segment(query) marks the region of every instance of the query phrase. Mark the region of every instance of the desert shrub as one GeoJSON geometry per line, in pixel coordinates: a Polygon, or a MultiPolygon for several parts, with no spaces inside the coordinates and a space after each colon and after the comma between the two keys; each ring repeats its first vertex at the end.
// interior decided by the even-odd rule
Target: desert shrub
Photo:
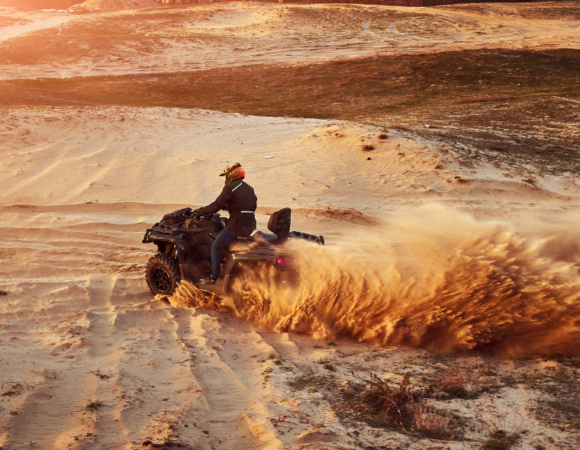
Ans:
{"type": "Polygon", "coordinates": [[[521,431],[526,421],[525,417],[520,413],[519,408],[514,408],[508,413],[499,413],[488,405],[484,404],[479,408],[478,417],[482,426],[488,433],[489,437],[483,444],[481,450],[509,450],[516,444],[520,437],[521,431]]]}
{"type": "Polygon", "coordinates": [[[323,367],[327,370],[334,372],[336,371],[336,369],[333,364],[328,363],[326,364],[324,364],[323,367]]]}
{"type": "Polygon", "coordinates": [[[435,439],[450,440],[456,437],[458,432],[458,426],[455,419],[450,412],[440,412],[435,409],[432,404],[425,404],[415,403],[411,405],[411,409],[413,420],[413,426],[415,430],[428,437],[435,439]]]}
{"type": "Polygon", "coordinates": [[[86,409],[95,411],[104,406],[104,405],[102,402],[98,401],[93,401],[89,403],[88,403],[86,407],[86,409]]]}
{"type": "Polygon", "coordinates": [[[458,436],[460,430],[457,419],[450,413],[442,412],[435,409],[432,403],[423,403],[422,399],[433,394],[421,384],[412,384],[408,372],[398,385],[388,382],[369,372],[365,378],[352,373],[359,382],[355,383],[348,383],[342,390],[342,402],[334,407],[339,417],[346,417],[365,422],[371,426],[409,432],[412,431],[433,439],[451,440],[458,436]]]}
{"type": "Polygon", "coordinates": [[[432,387],[433,387],[436,394],[440,391],[450,398],[458,398],[467,399],[476,397],[475,393],[467,389],[467,379],[468,377],[466,369],[452,369],[442,373],[436,380],[432,387]]]}
{"type": "Polygon", "coordinates": [[[368,388],[363,395],[365,403],[376,413],[385,417],[396,415],[402,416],[407,412],[405,406],[413,401],[413,396],[410,389],[410,375],[406,373],[398,389],[392,387],[385,381],[374,374],[370,373],[368,379],[364,380],[368,385],[368,388]]]}
{"type": "Polygon", "coordinates": [[[517,441],[517,435],[513,434],[509,434],[502,430],[498,430],[492,434],[491,438],[484,442],[482,449],[485,450],[509,450],[517,441]]]}
{"type": "Polygon", "coordinates": [[[311,384],[312,380],[313,379],[307,376],[299,376],[287,381],[287,383],[291,388],[293,390],[301,390],[311,384]]]}
{"type": "Polygon", "coordinates": [[[463,368],[455,368],[443,372],[433,382],[430,387],[431,390],[436,397],[442,396],[448,398],[473,399],[477,398],[484,393],[497,391],[502,385],[489,379],[481,380],[480,373],[489,377],[493,376],[495,372],[488,370],[479,373],[463,368]]]}

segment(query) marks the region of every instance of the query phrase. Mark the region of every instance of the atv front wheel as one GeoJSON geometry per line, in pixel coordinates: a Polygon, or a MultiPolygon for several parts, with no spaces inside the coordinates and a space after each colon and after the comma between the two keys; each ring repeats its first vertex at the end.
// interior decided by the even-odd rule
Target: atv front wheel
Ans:
{"type": "Polygon", "coordinates": [[[165,254],[157,254],[148,261],[146,271],[146,278],[148,286],[154,295],[160,294],[163,295],[172,295],[181,279],[179,268],[177,262],[172,258],[165,254]]]}

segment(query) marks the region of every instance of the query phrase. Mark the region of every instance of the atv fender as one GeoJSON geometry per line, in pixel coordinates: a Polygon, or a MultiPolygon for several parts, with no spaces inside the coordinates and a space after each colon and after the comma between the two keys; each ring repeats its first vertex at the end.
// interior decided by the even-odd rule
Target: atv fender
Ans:
{"type": "Polygon", "coordinates": [[[177,248],[175,255],[176,256],[178,261],[181,278],[181,279],[185,279],[183,267],[184,263],[185,247],[183,244],[182,237],[181,235],[174,239],[174,243],[177,248]]]}
{"type": "Polygon", "coordinates": [[[165,242],[173,245],[177,248],[173,256],[177,258],[181,279],[185,279],[185,276],[183,268],[184,261],[183,256],[185,253],[185,247],[182,239],[183,235],[168,235],[153,231],[154,230],[148,228],[142,241],[143,243],[158,242],[165,242]],[[152,232],[154,234],[152,237],[152,232]]]}

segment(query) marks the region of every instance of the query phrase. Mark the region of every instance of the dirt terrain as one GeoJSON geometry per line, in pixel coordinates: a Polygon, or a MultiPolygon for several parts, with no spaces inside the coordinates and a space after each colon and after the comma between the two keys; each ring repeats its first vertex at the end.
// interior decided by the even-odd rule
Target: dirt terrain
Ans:
{"type": "Polygon", "coordinates": [[[580,10],[578,2],[458,5],[433,8],[245,3],[112,10],[83,13],[0,11],[0,231],[0,449],[401,449],[580,449],[579,407],[580,331],[580,185],[578,181],[580,94],[580,10]],[[264,230],[271,212],[287,205],[293,209],[293,229],[325,236],[327,246],[295,245],[296,257],[303,267],[299,288],[272,284],[268,269],[234,283],[249,309],[237,312],[230,298],[209,298],[185,283],[172,298],[153,298],[144,280],[144,268],[154,249],[141,243],[143,232],[169,210],[209,204],[221,189],[223,166],[241,160],[259,197],[258,224],[264,230]]]}

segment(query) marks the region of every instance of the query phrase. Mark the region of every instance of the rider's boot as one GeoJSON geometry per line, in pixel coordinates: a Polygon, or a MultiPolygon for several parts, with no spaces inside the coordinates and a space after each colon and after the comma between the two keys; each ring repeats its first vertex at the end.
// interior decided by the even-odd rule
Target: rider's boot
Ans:
{"type": "Polygon", "coordinates": [[[200,285],[213,285],[217,283],[218,284],[222,284],[224,279],[221,277],[217,278],[217,279],[212,276],[210,276],[206,278],[200,280],[200,285]]]}

